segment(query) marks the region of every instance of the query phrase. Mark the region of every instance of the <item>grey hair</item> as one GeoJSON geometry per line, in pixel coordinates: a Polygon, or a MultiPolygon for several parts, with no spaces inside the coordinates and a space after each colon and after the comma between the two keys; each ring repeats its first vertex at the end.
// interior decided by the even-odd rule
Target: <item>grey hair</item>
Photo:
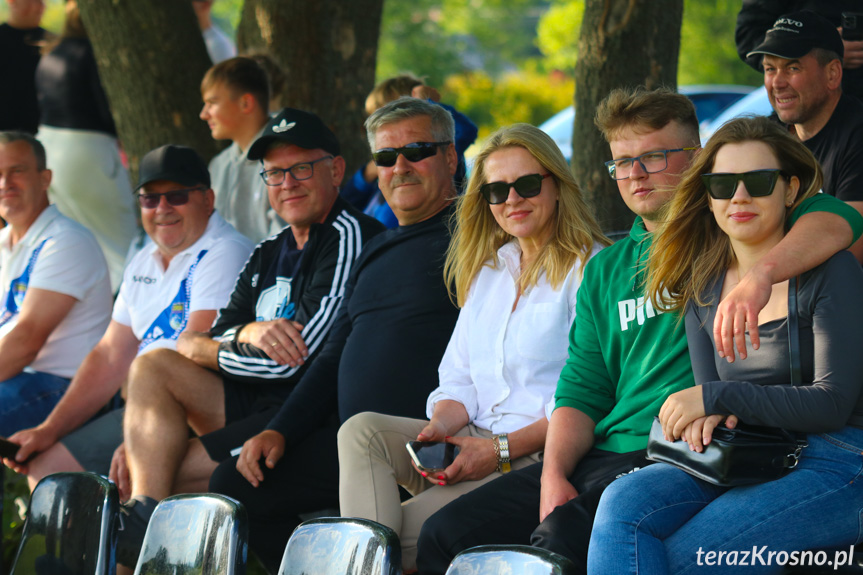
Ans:
{"type": "Polygon", "coordinates": [[[0,131],[0,144],[10,144],[17,141],[22,141],[27,143],[36,159],[37,167],[40,171],[45,170],[47,166],[46,152],[42,143],[31,134],[21,131],[0,131]]]}
{"type": "Polygon", "coordinates": [[[427,116],[431,119],[431,130],[433,139],[438,142],[446,141],[455,143],[455,125],[451,114],[443,107],[421,99],[405,96],[390,102],[381,107],[368,118],[365,123],[369,145],[372,151],[376,149],[375,140],[377,131],[383,126],[416,117],[427,116]]]}

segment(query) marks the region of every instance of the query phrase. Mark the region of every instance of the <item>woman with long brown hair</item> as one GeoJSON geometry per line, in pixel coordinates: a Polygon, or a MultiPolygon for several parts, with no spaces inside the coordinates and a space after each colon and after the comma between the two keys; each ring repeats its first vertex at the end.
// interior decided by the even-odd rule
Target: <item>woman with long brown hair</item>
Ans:
{"type": "Polygon", "coordinates": [[[773,286],[769,301],[759,316],[760,346],[750,347],[737,361],[722,359],[715,351],[712,328],[716,307],[759,258],[784,238],[794,207],[820,190],[822,179],[819,164],[805,146],[767,118],[744,118],[731,121],[717,131],[683,177],[651,247],[647,290],[658,310],[683,312],[696,386],[668,396],[658,415],[667,440],[684,439],[695,452],[709,451],[713,429],[726,418],[729,428],[742,423],[783,428],[806,435],[808,442],[795,469],[780,479],[746,487],[719,487],[662,462],[615,481],[603,494],[592,533],[588,563],[591,573],[638,573],[743,572],[775,572],[805,550],[853,545],[860,540],[859,519],[863,504],[863,398],[860,394],[863,371],[863,306],[863,273],[852,255],[844,251],[799,277],[796,291],[785,281],[773,286]],[[792,385],[789,340],[800,341],[801,385],[792,385]],[[752,563],[751,550],[766,549],[779,558],[771,564],[752,563]],[[799,317],[799,329],[789,329],[789,314],[799,317]]]}

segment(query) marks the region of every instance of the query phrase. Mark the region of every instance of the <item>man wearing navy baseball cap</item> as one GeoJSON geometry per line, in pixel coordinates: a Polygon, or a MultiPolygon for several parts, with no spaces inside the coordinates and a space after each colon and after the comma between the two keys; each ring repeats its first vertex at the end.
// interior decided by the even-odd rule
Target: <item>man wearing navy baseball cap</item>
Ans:
{"type": "MultiPolygon", "coordinates": [[[[270,122],[249,149],[248,158],[262,161],[261,177],[266,185],[272,209],[288,224],[282,231],[259,244],[241,272],[227,306],[221,309],[209,331],[183,332],[175,350],[158,350],[136,359],[130,372],[127,411],[124,423],[125,461],[112,466],[112,475],[122,487],[127,481],[117,470],[127,461],[131,484],[131,503],[124,508],[124,528],[118,541],[118,563],[134,567],[148,520],[157,502],[172,493],[206,491],[208,479],[218,463],[238,452],[246,439],[263,430],[308,367],[314,361],[335,320],[354,261],[368,239],[384,229],[381,224],[348,205],[337,193],[346,167],[336,137],[317,115],[286,107],[270,122]],[[189,440],[188,427],[199,437],[189,440]]],[[[334,428],[324,439],[335,443],[334,428]]]]}
{"type": "MultiPolygon", "coordinates": [[[[765,85],[772,106],[781,121],[792,126],[796,134],[820,162],[824,173],[823,192],[836,196],[863,213],[863,188],[860,184],[863,173],[863,104],[854,98],[842,93],[842,60],[844,53],[843,42],[837,29],[823,17],[812,11],[800,11],[781,16],[766,34],[763,42],[746,56],[762,55],[765,85]]],[[[863,243],[858,242],[850,249],[863,263],[863,243]]]]}

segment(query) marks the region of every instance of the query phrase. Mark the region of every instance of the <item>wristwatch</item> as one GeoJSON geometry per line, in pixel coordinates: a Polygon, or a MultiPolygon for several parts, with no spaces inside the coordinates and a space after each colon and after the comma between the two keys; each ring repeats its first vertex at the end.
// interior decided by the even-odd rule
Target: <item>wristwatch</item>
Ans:
{"type": "Polygon", "coordinates": [[[509,473],[511,470],[511,463],[508,440],[508,435],[504,433],[502,434],[497,434],[493,436],[495,452],[498,459],[498,466],[497,471],[503,474],[509,473]]]}

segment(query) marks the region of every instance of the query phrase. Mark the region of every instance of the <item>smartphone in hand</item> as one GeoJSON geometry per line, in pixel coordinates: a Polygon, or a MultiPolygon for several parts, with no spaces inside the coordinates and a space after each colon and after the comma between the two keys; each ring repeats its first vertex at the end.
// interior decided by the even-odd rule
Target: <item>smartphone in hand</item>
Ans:
{"type": "Polygon", "coordinates": [[[422,471],[432,472],[441,471],[445,469],[451,465],[459,452],[459,447],[448,443],[430,442],[410,441],[405,445],[415,465],[422,471]]]}
{"type": "Polygon", "coordinates": [[[7,439],[0,437],[0,458],[14,459],[16,454],[20,448],[20,445],[7,440],[7,439]]]}
{"type": "Polygon", "coordinates": [[[863,13],[857,12],[842,12],[842,36],[843,40],[852,41],[858,41],[863,40],[863,13]]]}

